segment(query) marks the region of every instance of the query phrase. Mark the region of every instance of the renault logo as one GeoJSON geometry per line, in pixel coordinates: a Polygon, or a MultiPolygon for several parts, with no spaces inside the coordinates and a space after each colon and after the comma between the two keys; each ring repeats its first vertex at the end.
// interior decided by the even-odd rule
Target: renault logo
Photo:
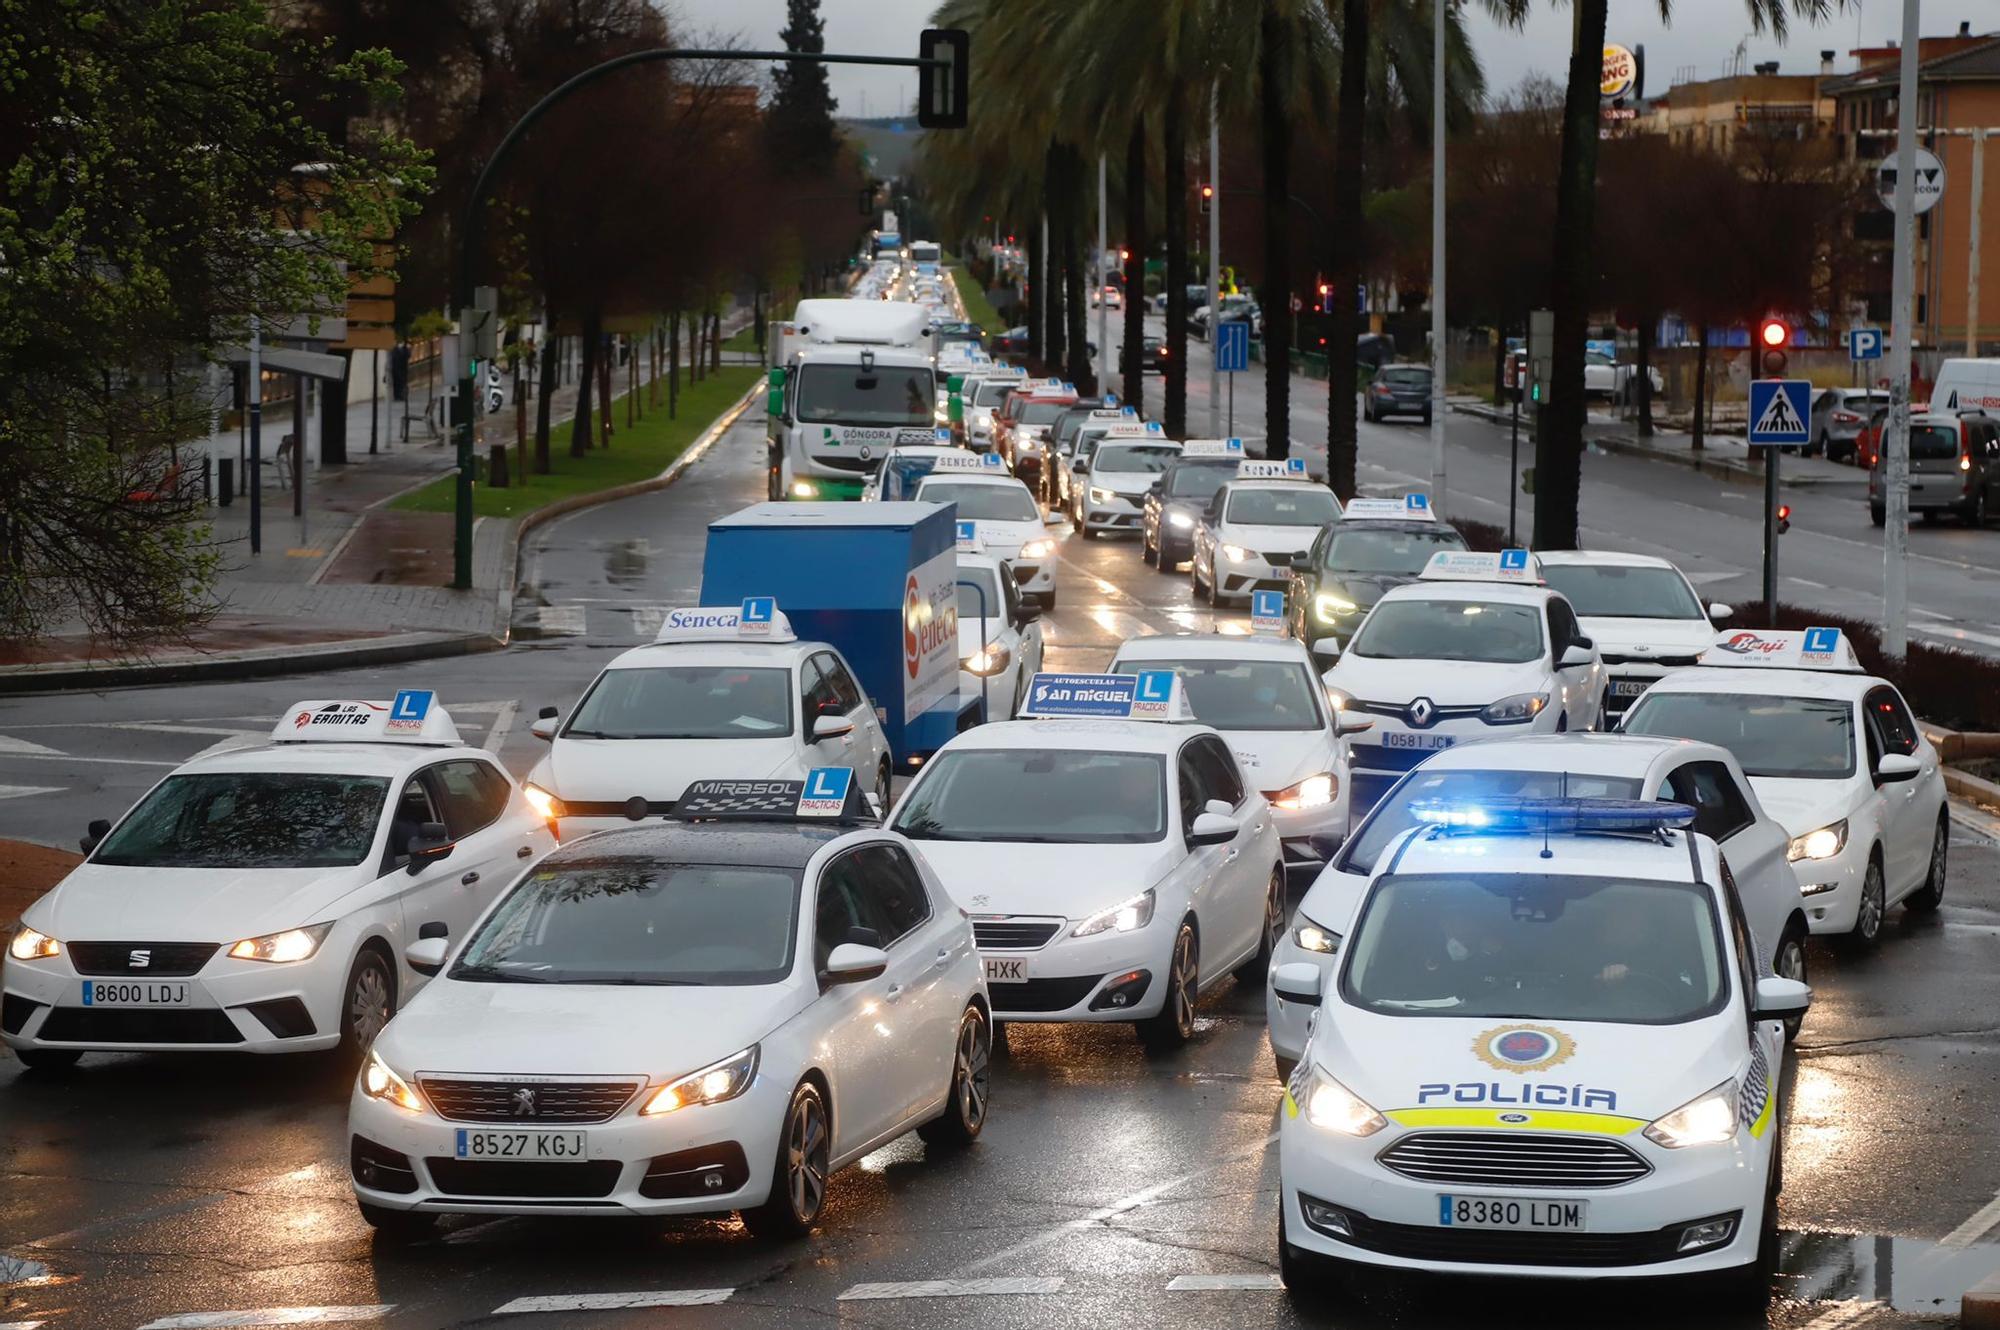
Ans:
{"type": "Polygon", "coordinates": [[[1428,697],[1418,697],[1411,702],[1406,710],[1407,721],[1414,727],[1420,729],[1428,728],[1434,721],[1436,713],[1435,705],[1428,697]]]}
{"type": "Polygon", "coordinates": [[[128,954],[128,967],[134,969],[141,969],[150,967],[151,955],[150,949],[133,949],[128,954]]]}
{"type": "Polygon", "coordinates": [[[523,1118],[534,1118],[537,1114],[536,1091],[529,1087],[518,1087],[512,1091],[512,1106],[516,1117],[523,1118]]]}

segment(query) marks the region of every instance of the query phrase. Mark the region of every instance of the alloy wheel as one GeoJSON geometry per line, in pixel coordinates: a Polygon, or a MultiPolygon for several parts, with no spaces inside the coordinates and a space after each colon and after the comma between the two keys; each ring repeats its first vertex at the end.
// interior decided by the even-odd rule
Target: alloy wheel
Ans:
{"type": "Polygon", "coordinates": [[[357,1048],[364,1051],[371,1046],[393,1014],[393,1003],[387,974],[380,960],[370,954],[359,964],[350,985],[347,1006],[348,1022],[357,1048]]]}
{"type": "Polygon", "coordinates": [[[965,1128],[976,1132],[986,1117],[989,1090],[990,1048],[985,1022],[977,1011],[969,1009],[962,1024],[955,1060],[954,1084],[958,1086],[958,1102],[955,1107],[965,1128]]]}
{"type": "Polygon", "coordinates": [[[826,1192],[828,1141],[824,1109],[817,1093],[802,1093],[796,1098],[787,1124],[786,1143],[786,1185],[793,1213],[801,1222],[809,1224],[818,1214],[826,1192]]]}

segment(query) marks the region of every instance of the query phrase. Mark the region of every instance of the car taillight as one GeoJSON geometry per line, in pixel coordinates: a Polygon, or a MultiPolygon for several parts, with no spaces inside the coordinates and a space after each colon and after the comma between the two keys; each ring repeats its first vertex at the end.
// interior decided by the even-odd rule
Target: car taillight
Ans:
{"type": "Polygon", "coordinates": [[[1858,423],[1861,418],[1855,413],[1844,411],[1835,411],[1832,416],[1832,420],[1846,424],[1858,423]]]}

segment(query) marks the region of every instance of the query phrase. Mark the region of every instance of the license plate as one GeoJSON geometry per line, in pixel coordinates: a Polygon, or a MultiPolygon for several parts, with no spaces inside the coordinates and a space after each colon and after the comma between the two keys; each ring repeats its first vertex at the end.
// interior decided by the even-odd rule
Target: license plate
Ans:
{"type": "Polygon", "coordinates": [[[1585,1230],[1586,1202],[1543,1198],[1477,1197],[1439,1195],[1439,1225],[1448,1227],[1532,1231],[1580,1232],[1585,1230]]]}
{"type": "Polygon", "coordinates": [[[479,1160],[543,1161],[550,1162],[576,1160],[587,1157],[587,1136],[582,1132],[520,1131],[458,1128],[455,1133],[455,1154],[458,1159],[479,1160]]]}
{"type": "Polygon", "coordinates": [[[1027,977],[1024,972],[1025,960],[1019,959],[1004,959],[988,957],[984,959],[985,977],[989,983],[1027,983],[1027,977]]]}
{"type": "Polygon", "coordinates": [[[1640,681],[1636,680],[1628,681],[1619,680],[1612,682],[1610,690],[1612,696],[1621,697],[1636,697],[1642,695],[1648,686],[1648,681],[1640,681]]]}
{"type": "Polygon", "coordinates": [[[1438,750],[1452,746],[1454,739],[1450,735],[1401,732],[1390,731],[1382,735],[1383,748],[1428,751],[1438,750]]]}
{"type": "Polygon", "coordinates": [[[83,980],[80,1003],[86,1007],[134,1007],[157,1008],[184,1007],[189,1005],[189,985],[184,982],[83,980]]]}

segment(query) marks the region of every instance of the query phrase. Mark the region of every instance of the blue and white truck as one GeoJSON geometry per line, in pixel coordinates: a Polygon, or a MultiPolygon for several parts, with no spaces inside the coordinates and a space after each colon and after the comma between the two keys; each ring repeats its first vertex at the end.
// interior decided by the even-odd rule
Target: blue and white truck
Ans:
{"type": "Polygon", "coordinates": [[[858,500],[868,477],[888,449],[899,444],[931,443],[938,423],[937,385],[929,313],[915,303],[881,300],[810,299],[800,301],[790,322],[774,324],[767,399],[768,497],[773,500],[858,500]]]}

